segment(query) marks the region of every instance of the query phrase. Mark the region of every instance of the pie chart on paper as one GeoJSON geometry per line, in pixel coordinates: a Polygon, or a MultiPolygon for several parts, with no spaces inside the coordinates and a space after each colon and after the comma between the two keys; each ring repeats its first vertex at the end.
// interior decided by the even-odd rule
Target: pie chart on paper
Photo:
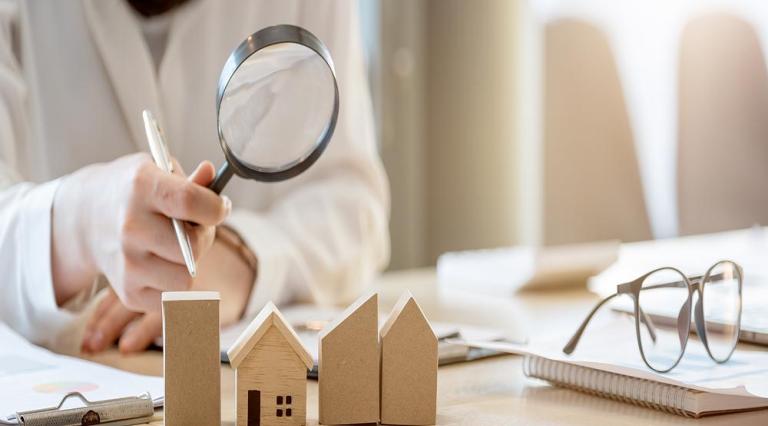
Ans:
{"type": "Polygon", "coordinates": [[[57,382],[44,383],[36,385],[33,389],[37,392],[48,394],[55,393],[86,392],[94,391],[100,387],[96,384],[87,382],[71,381],[59,381],[57,382]]]}

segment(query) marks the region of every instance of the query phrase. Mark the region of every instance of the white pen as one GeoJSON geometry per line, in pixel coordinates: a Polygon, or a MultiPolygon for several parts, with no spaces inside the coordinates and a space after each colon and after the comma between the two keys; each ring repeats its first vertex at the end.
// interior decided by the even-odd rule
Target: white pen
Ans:
{"type": "MultiPolygon", "coordinates": [[[[173,173],[173,164],[166,144],[162,133],[157,122],[149,110],[144,110],[142,113],[146,134],[153,159],[157,166],[162,170],[168,173],[173,173]]],[[[196,266],[188,234],[185,231],[183,223],[179,220],[172,218],[172,222],[188,271],[192,277],[196,277],[196,266]]]]}

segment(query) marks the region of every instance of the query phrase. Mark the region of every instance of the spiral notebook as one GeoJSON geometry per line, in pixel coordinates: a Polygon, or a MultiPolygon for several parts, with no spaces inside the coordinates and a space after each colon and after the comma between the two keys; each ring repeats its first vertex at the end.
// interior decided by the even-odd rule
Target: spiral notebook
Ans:
{"type": "Polygon", "coordinates": [[[685,355],[678,366],[669,373],[659,374],[647,368],[640,357],[633,335],[617,329],[622,327],[588,328],[589,340],[581,342],[572,356],[564,355],[561,350],[565,338],[540,344],[522,345],[494,342],[463,342],[467,345],[524,355],[524,372],[527,376],[545,380],[555,385],[574,389],[603,397],[647,407],[687,417],[697,417],[734,412],[768,408],[768,353],[764,350],[748,351],[737,349],[730,360],[723,364],[717,364],[709,358],[701,343],[692,337],[687,346],[685,355]]]}
{"type": "Polygon", "coordinates": [[[526,376],[545,380],[555,385],[568,388],[619,401],[655,409],[683,416],[696,418],[709,415],[720,414],[757,409],[768,407],[768,398],[714,393],[605,371],[595,368],[584,367],[537,356],[527,355],[524,360],[524,372],[526,376]]]}

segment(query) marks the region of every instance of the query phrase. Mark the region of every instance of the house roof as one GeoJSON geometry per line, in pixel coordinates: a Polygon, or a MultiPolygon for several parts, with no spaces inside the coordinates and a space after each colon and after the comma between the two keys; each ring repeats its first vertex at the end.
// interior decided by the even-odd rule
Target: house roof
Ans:
{"type": "Polygon", "coordinates": [[[313,358],[301,342],[298,336],[282,314],[272,302],[269,302],[254,319],[238,338],[227,352],[231,367],[236,369],[240,364],[271,327],[275,327],[283,336],[300,359],[306,365],[307,369],[311,369],[314,364],[313,358]]]}
{"type": "Polygon", "coordinates": [[[374,305],[373,309],[377,316],[378,314],[378,293],[373,292],[359,298],[352,304],[345,309],[343,313],[339,315],[332,321],[325,326],[319,333],[318,337],[321,341],[326,336],[333,333],[339,325],[343,323],[357,312],[361,307],[370,303],[374,305]]]}
{"type": "MultiPolygon", "coordinates": [[[[436,340],[437,338],[432,329],[431,325],[422,310],[409,291],[405,291],[392,310],[387,319],[380,329],[380,334],[382,337],[388,334],[392,327],[406,316],[410,317],[411,321],[415,320],[424,323],[436,340]],[[413,315],[406,315],[406,313],[413,313],[413,315]]],[[[412,323],[408,325],[414,325],[412,323]]]]}

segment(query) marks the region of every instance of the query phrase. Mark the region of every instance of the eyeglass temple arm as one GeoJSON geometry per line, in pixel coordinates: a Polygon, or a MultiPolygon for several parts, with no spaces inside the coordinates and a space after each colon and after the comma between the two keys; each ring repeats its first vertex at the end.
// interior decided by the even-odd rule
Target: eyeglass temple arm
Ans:
{"type": "MultiPolygon", "coordinates": [[[[579,341],[589,322],[596,312],[607,302],[618,295],[624,293],[617,292],[607,297],[598,303],[587,316],[569,341],[563,349],[563,352],[570,355],[575,349],[579,341]]],[[[655,327],[650,317],[638,306],[640,313],[641,321],[647,328],[650,336],[653,342],[656,342],[657,336],[656,337],[655,327]]]]}
{"type": "Polygon", "coordinates": [[[563,348],[563,352],[567,354],[571,354],[575,349],[586,327],[591,319],[594,315],[605,303],[609,301],[621,293],[614,293],[600,301],[590,312],[584,320],[580,325],[574,334],[568,342],[563,348]]]}

